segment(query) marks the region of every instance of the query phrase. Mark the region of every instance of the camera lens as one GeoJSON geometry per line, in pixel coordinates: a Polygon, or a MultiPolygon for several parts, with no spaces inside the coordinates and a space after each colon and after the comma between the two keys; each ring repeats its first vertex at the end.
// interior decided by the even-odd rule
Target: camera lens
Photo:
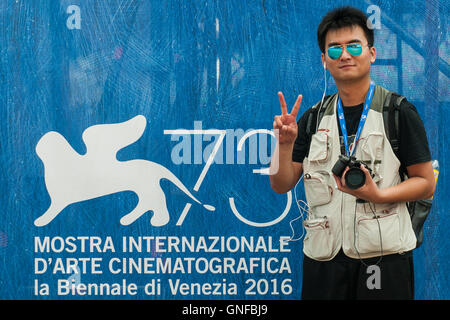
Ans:
{"type": "Polygon", "coordinates": [[[357,189],[361,187],[365,184],[365,180],[366,180],[364,172],[359,168],[357,167],[351,167],[347,172],[345,176],[345,182],[348,188],[353,189],[357,189]]]}

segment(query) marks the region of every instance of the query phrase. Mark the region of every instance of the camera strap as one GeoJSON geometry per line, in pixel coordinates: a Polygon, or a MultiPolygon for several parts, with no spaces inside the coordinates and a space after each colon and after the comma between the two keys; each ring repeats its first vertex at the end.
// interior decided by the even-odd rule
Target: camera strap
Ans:
{"type": "Polygon", "coordinates": [[[347,157],[353,155],[356,149],[356,145],[358,141],[366,120],[368,112],[369,111],[373,96],[375,87],[375,84],[372,80],[370,86],[367,96],[365,100],[364,106],[359,123],[354,141],[350,150],[348,142],[348,135],[346,127],[344,114],[341,100],[339,96],[337,102],[337,112],[342,135],[347,157]]]}

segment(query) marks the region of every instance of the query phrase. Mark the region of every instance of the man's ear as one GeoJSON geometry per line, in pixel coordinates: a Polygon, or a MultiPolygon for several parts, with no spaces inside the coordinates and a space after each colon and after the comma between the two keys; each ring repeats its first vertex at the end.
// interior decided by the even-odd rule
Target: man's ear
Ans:
{"type": "Polygon", "coordinates": [[[373,63],[375,62],[376,58],[376,49],[377,48],[373,47],[368,48],[370,49],[370,56],[371,54],[370,62],[373,63]]]}
{"type": "Polygon", "coordinates": [[[324,53],[322,53],[321,56],[322,64],[324,69],[326,69],[326,62],[324,53]]]}

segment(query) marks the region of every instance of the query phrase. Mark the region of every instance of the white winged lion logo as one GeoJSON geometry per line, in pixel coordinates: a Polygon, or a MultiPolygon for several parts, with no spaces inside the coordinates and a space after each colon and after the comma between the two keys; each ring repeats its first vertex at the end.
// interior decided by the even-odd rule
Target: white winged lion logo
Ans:
{"type": "MultiPolygon", "coordinates": [[[[127,121],[120,123],[95,125],[87,128],[83,133],[82,138],[86,146],[87,152],[83,155],[77,153],[62,135],[54,131],[47,132],[39,141],[36,146],[36,152],[44,164],[45,178],[46,187],[51,199],[51,204],[47,211],[34,221],[35,226],[44,226],[51,222],[64,208],[71,204],[123,191],[134,191],[138,196],[139,200],[137,206],[119,220],[122,225],[129,225],[151,209],[154,213],[150,221],[153,226],[162,226],[168,223],[170,216],[167,208],[165,195],[160,185],[160,180],[164,178],[169,180],[196,202],[201,204],[171,171],[157,163],[146,160],[138,159],[126,161],[117,161],[116,154],[119,150],[137,141],[142,135],[146,126],[146,117],[139,115],[127,121]]],[[[208,205],[202,206],[210,211],[214,211],[215,207],[208,205]]]]}

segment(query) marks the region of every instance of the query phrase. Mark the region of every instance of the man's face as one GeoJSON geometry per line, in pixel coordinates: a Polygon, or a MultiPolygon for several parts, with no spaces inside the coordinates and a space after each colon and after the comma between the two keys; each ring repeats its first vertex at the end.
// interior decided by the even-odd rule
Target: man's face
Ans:
{"type": "Polygon", "coordinates": [[[360,26],[353,26],[334,30],[329,30],[326,35],[325,44],[325,54],[322,54],[322,62],[326,62],[326,66],[332,75],[336,82],[350,82],[359,81],[370,76],[370,64],[374,62],[376,57],[376,51],[374,47],[369,48],[367,39],[363,30],[360,26]],[[328,52],[328,48],[332,46],[350,44],[356,43],[362,45],[362,53],[358,56],[354,56],[350,54],[344,45],[341,56],[334,60],[329,57],[328,52]]]}

